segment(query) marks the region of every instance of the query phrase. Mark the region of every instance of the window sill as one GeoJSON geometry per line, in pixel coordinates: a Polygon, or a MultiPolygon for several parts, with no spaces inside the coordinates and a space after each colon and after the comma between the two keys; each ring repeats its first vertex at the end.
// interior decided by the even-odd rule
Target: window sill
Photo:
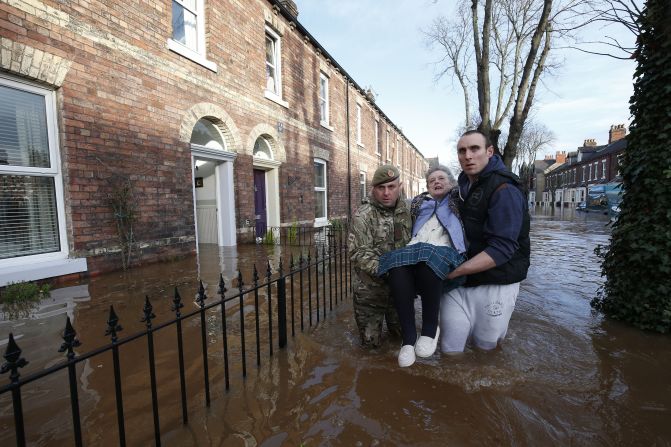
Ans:
{"type": "Polygon", "coordinates": [[[24,260],[20,260],[3,267],[0,276],[0,286],[6,285],[10,282],[25,281],[32,281],[88,271],[86,258],[62,258],[32,262],[28,264],[24,260]]]}
{"type": "Polygon", "coordinates": [[[189,59],[198,64],[216,73],[217,71],[217,65],[213,62],[208,60],[201,54],[194,51],[190,49],[178,42],[172,39],[168,39],[167,43],[168,49],[184,57],[189,59]]]}
{"type": "Polygon", "coordinates": [[[376,152],[375,155],[379,158],[381,158],[382,155],[380,154],[382,153],[376,152]]]}
{"type": "Polygon", "coordinates": [[[320,121],[320,126],[332,132],[334,131],[334,128],[327,123],[328,122],[320,121]]]}
{"type": "Polygon", "coordinates": [[[316,218],[314,222],[314,227],[316,228],[328,226],[329,224],[328,218],[316,218]]]}
{"type": "Polygon", "coordinates": [[[264,97],[286,108],[289,108],[289,104],[280,97],[278,96],[274,93],[267,90],[264,90],[264,97]]]}
{"type": "Polygon", "coordinates": [[[363,143],[361,142],[357,142],[357,146],[361,148],[361,149],[365,149],[365,147],[363,143]]]}

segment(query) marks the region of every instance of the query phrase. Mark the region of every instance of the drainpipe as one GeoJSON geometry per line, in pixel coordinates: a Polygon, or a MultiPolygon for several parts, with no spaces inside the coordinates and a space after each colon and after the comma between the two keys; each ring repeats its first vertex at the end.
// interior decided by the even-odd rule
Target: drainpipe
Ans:
{"type": "Polygon", "coordinates": [[[348,207],[347,213],[348,219],[348,223],[352,222],[351,221],[351,166],[350,155],[351,151],[350,144],[350,122],[349,93],[350,88],[349,81],[346,77],[346,118],[347,140],[347,185],[348,207]]]}

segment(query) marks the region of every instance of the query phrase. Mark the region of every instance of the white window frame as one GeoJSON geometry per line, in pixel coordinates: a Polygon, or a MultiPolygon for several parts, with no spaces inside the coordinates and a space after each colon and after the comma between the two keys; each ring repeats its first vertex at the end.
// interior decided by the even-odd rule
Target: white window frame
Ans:
{"type": "Polygon", "coordinates": [[[375,118],[374,131],[374,137],[375,153],[377,156],[381,156],[381,153],[379,145],[379,119],[375,118]]]}
{"type": "Polygon", "coordinates": [[[582,168],[582,182],[585,182],[586,168],[587,167],[583,165],[582,168]]]}
{"type": "Polygon", "coordinates": [[[288,107],[288,103],[282,99],[283,97],[282,55],[282,47],[281,36],[269,26],[265,26],[264,43],[264,72],[266,72],[268,62],[265,56],[266,52],[265,51],[266,39],[269,37],[274,43],[274,49],[273,54],[274,58],[275,82],[276,86],[275,91],[268,90],[267,85],[268,77],[264,77],[265,82],[264,91],[264,96],[269,99],[285,107],[288,107]]]}
{"type": "Polygon", "coordinates": [[[589,166],[589,170],[588,181],[591,181],[592,179],[592,165],[590,162],[589,166]]]}
{"type": "Polygon", "coordinates": [[[81,272],[87,270],[86,258],[74,259],[68,259],[69,253],[63,184],[60,155],[55,92],[37,85],[7,77],[0,74],[0,85],[39,95],[45,98],[45,110],[50,164],[49,168],[0,165],[0,174],[50,177],[54,179],[60,251],[16,257],[0,260],[0,287],[10,282],[35,280],[81,272]]]}
{"type": "Polygon", "coordinates": [[[401,158],[400,154],[401,148],[401,141],[400,137],[397,137],[396,142],[395,150],[396,162],[396,166],[400,168],[401,166],[401,158]]]}
{"type": "MultiPolygon", "coordinates": [[[[208,69],[214,72],[218,70],[216,63],[208,60],[206,56],[205,21],[205,0],[195,0],[196,6],[194,10],[184,5],[183,0],[171,0],[171,8],[173,1],[181,5],[182,7],[196,16],[196,49],[191,48],[177,41],[170,37],[167,42],[168,49],[187,58],[208,69]]],[[[172,7],[171,12],[172,15],[172,7]]],[[[172,27],[172,19],[171,24],[172,27]]]]}
{"type": "Polygon", "coordinates": [[[606,161],[605,159],[601,161],[602,165],[602,179],[606,179],[606,161]]]}
{"type": "Polygon", "coordinates": [[[356,129],[355,127],[356,135],[356,141],[359,146],[363,146],[362,139],[362,108],[361,104],[356,103],[356,124],[355,122],[356,129]]]}
{"type": "Polygon", "coordinates": [[[367,195],[367,187],[366,183],[367,179],[366,178],[367,176],[366,171],[361,170],[360,172],[359,170],[359,181],[361,197],[361,202],[363,202],[367,195]]]}
{"type": "Polygon", "coordinates": [[[391,139],[390,131],[391,130],[387,129],[386,134],[387,138],[386,139],[386,149],[385,147],[386,153],[386,163],[390,163],[391,162],[390,153],[390,137],[391,139]]]}
{"type": "Polygon", "coordinates": [[[328,224],[328,176],[327,178],[328,165],[327,161],[319,158],[314,158],[314,163],[323,165],[324,173],[324,187],[318,187],[315,183],[314,188],[314,192],[324,192],[324,212],[325,216],[319,218],[315,216],[315,226],[323,226],[328,224]]]}
{"type": "Polygon", "coordinates": [[[325,73],[320,71],[319,84],[318,99],[319,103],[320,123],[323,126],[328,128],[330,125],[330,102],[329,81],[329,77],[325,73]],[[322,85],[324,87],[322,93],[322,85]],[[322,109],[322,103],[324,106],[322,109]]]}

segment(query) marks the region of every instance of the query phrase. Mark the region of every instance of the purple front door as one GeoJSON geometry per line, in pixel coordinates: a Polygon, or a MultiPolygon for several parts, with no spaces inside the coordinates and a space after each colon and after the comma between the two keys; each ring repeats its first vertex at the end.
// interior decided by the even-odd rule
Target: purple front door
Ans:
{"type": "Polygon", "coordinates": [[[256,237],[263,237],[266,232],[267,223],[266,208],[266,196],[265,175],[265,171],[254,169],[254,191],[255,213],[255,224],[256,228],[255,233],[256,237]]]}

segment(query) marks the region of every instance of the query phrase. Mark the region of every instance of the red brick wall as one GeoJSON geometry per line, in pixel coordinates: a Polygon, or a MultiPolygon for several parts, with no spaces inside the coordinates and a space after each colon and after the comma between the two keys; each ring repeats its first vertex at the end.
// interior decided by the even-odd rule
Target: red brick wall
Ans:
{"type": "MultiPolygon", "coordinates": [[[[346,80],[281,14],[272,16],[284,29],[282,43],[283,98],[290,105],[287,109],[263,97],[265,80],[264,61],[265,11],[272,11],[272,3],[265,0],[212,0],[206,2],[207,59],[217,64],[216,73],[167,49],[166,41],[171,37],[171,2],[47,1],[32,0],[12,6],[0,2],[0,37],[64,58],[72,63],[57,93],[60,145],[68,221],[68,236],[72,255],[89,257],[90,272],[119,268],[116,228],[107,199],[116,184],[129,178],[133,185],[139,219],[136,225],[136,238],[144,247],[139,252],[139,261],[153,261],[191,253],[195,248],[191,155],[189,144],[180,137],[181,125],[191,107],[199,103],[211,103],[225,110],[237,128],[241,147],[229,148],[236,151],[235,172],[236,222],[239,228],[254,214],[252,162],[247,136],[259,124],[284,127],[278,134],[287,156],[279,170],[280,223],[311,222],[314,218],[313,159],[316,153],[328,153],[328,210],[330,218],[348,216],[346,97],[346,80]],[[319,124],[318,93],[320,66],[330,73],[330,131],[319,124]]],[[[374,149],[374,116],[380,119],[380,144],[382,156],[388,123],[352,84],[349,90],[350,120],[350,184],[353,209],[359,204],[359,168],[365,164],[368,182],[381,162],[374,149]],[[356,145],[355,125],[357,100],[362,103],[364,149],[356,145]]],[[[405,156],[404,175],[410,175],[414,157],[405,156]]],[[[399,132],[392,127],[391,138],[394,143],[399,132]]],[[[238,239],[246,240],[244,231],[238,239]]]]}

